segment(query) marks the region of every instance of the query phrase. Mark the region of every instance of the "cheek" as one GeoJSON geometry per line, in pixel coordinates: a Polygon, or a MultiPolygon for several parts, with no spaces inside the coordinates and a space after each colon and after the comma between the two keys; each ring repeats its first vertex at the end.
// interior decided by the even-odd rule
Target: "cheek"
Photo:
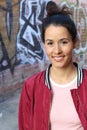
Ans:
{"type": "Polygon", "coordinates": [[[74,48],[72,47],[67,47],[69,48],[64,48],[63,53],[64,51],[66,55],[67,54],[68,56],[68,54],[72,54],[72,52],[74,48]]]}
{"type": "Polygon", "coordinates": [[[51,49],[45,45],[44,47],[45,49],[46,54],[49,55],[50,55],[51,51],[51,49]]]}
{"type": "Polygon", "coordinates": [[[50,51],[49,49],[45,49],[47,55],[49,56],[51,52],[50,51]]]}

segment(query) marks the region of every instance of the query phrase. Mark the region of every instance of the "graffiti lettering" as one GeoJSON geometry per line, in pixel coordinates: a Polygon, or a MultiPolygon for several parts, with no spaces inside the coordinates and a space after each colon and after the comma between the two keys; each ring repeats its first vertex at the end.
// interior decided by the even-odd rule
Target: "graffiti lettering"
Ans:
{"type": "Polygon", "coordinates": [[[20,8],[21,17],[20,18],[20,25],[21,25],[18,36],[17,43],[17,55],[18,61],[19,59],[21,63],[28,63],[33,64],[38,61],[43,59],[44,54],[43,51],[41,43],[42,44],[43,44],[41,38],[41,26],[40,28],[42,21],[41,23],[41,18],[43,18],[45,14],[45,8],[46,2],[45,0],[43,1],[39,0],[38,2],[37,0],[35,1],[29,0],[31,1],[26,0],[22,0],[20,4],[21,5],[20,8]]]}

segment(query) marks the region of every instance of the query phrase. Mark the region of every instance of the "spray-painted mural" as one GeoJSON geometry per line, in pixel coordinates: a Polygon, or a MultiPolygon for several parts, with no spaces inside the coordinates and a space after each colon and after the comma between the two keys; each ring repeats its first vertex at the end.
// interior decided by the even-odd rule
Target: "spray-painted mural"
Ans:
{"type": "MultiPolygon", "coordinates": [[[[16,89],[18,83],[18,87],[20,86],[19,83],[23,82],[25,78],[37,72],[38,71],[42,70],[48,61],[47,57],[46,57],[41,36],[41,30],[42,18],[45,17],[46,13],[45,8],[46,5],[49,0],[4,0],[6,1],[0,0],[0,92],[3,93],[7,90],[8,86],[11,86],[8,88],[12,89],[14,85],[16,89]]],[[[75,22],[77,27],[78,33],[79,42],[77,47],[74,51],[74,60],[80,64],[82,66],[87,67],[87,4],[86,0],[52,0],[58,3],[60,2],[69,6],[73,13],[72,19],[73,18],[75,22]]]]}
{"type": "MultiPolygon", "coordinates": [[[[45,7],[48,1],[49,0],[24,0],[18,1],[20,0],[16,0],[10,1],[12,0],[7,0],[5,1],[1,0],[0,3],[0,17],[3,16],[3,18],[0,25],[0,71],[2,71],[8,68],[13,72],[15,65],[22,64],[26,64],[26,63],[30,64],[34,64],[37,62],[41,62],[44,58],[44,52],[43,45],[41,37],[41,21],[43,17],[44,17],[46,13],[45,11],[45,7]],[[18,16],[14,13],[18,11],[19,14],[20,12],[20,16],[18,16]],[[19,32],[18,30],[19,27],[19,32]],[[16,19],[16,23],[15,21],[16,19]]],[[[80,2],[77,0],[70,1],[66,0],[61,0],[62,4],[67,4],[67,6],[69,6],[73,12],[73,18],[75,21],[78,31],[79,43],[77,48],[75,51],[75,52],[77,55],[81,54],[81,55],[80,59],[77,56],[78,60],[79,60],[83,59],[85,62],[86,60],[85,58],[84,60],[84,55],[87,51],[87,36],[86,38],[87,32],[87,20],[86,15],[87,17],[87,11],[84,6],[84,3],[80,2]]],[[[54,1],[57,2],[55,1],[59,2],[58,0],[54,1]]]]}
{"type": "Polygon", "coordinates": [[[77,47],[74,51],[74,60],[80,64],[78,65],[84,66],[82,67],[87,67],[86,65],[87,63],[87,57],[86,59],[87,55],[87,19],[86,15],[87,17],[87,12],[86,7],[87,5],[84,4],[84,0],[83,2],[78,0],[70,0],[72,1],[66,0],[62,0],[62,4],[66,4],[72,11],[73,13],[72,18],[74,19],[78,32],[78,37],[79,41],[77,47]]]}
{"type": "MultiPolygon", "coordinates": [[[[30,0],[22,0],[20,4],[20,28],[17,39],[17,58],[20,62],[26,64],[24,63],[35,64],[33,63],[42,61],[44,56],[43,45],[41,38],[41,27],[40,29],[41,22],[41,18],[43,18],[45,14],[45,6],[48,1],[38,0],[34,1],[30,0]]],[[[73,12],[73,18],[76,24],[78,32],[79,43],[77,47],[77,49],[75,49],[75,54],[77,54],[76,60],[76,62],[78,58],[78,62],[82,60],[84,61],[85,59],[83,57],[84,53],[86,53],[87,49],[87,36],[86,38],[87,30],[87,25],[86,12],[81,3],[80,1],[80,4],[78,0],[74,1],[62,0],[61,3],[64,4],[65,4],[70,7],[70,8],[73,12]],[[79,58],[80,55],[80,60],[79,58]]],[[[56,0],[57,1],[53,0],[55,1],[60,2],[56,0]]]]}
{"type": "Polygon", "coordinates": [[[9,68],[11,71],[11,73],[13,73],[14,67],[17,63],[16,56],[16,40],[17,34],[16,36],[18,29],[18,21],[19,15],[18,12],[16,17],[16,14],[17,10],[19,13],[19,4],[20,4],[19,0],[14,1],[16,0],[11,1],[13,0],[5,0],[7,1],[0,0],[0,72],[5,70],[9,68]],[[17,20],[16,22],[14,21],[17,20]]]}
{"type": "Polygon", "coordinates": [[[41,37],[41,25],[42,21],[41,21],[42,19],[45,15],[45,8],[47,1],[48,0],[22,0],[20,4],[20,28],[17,39],[17,59],[20,60],[20,63],[25,63],[34,64],[35,62],[39,62],[43,60],[44,54],[43,45],[41,37]]]}

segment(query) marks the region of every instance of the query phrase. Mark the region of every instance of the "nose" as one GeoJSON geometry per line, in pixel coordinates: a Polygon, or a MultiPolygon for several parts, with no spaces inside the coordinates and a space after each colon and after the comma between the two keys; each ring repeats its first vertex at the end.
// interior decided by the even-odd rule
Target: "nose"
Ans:
{"type": "Polygon", "coordinates": [[[57,42],[57,44],[55,44],[54,52],[57,54],[60,54],[62,51],[60,46],[57,42]]]}

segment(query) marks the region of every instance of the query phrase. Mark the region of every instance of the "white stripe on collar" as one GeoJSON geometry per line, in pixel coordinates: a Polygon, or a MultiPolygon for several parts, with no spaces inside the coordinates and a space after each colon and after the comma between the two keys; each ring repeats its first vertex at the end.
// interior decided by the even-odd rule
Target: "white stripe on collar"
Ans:
{"type": "MultiPolygon", "coordinates": [[[[74,63],[74,64],[77,68],[77,86],[79,87],[82,82],[83,78],[83,72],[82,68],[81,68],[76,64],[78,63],[74,63]]],[[[49,72],[51,65],[52,67],[51,63],[46,70],[45,75],[45,83],[48,88],[51,89],[51,87],[49,78],[49,74],[50,70],[49,72]]]]}

